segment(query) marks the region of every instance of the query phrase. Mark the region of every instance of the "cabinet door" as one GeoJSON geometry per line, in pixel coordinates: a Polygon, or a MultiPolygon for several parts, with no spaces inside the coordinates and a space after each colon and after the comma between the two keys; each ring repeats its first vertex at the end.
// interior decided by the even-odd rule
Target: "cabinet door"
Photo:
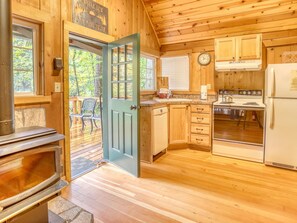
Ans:
{"type": "Polygon", "coordinates": [[[169,131],[170,129],[169,135],[170,135],[169,139],[169,143],[171,144],[182,143],[188,143],[189,129],[189,112],[188,105],[170,105],[170,124],[169,131]]]}
{"type": "Polygon", "coordinates": [[[215,39],[215,57],[216,61],[233,61],[235,60],[236,48],[236,39],[235,37],[232,37],[228,38],[223,38],[215,39]]]}
{"type": "Polygon", "coordinates": [[[261,34],[257,34],[255,35],[249,35],[237,37],[237,49],[238,51],[237,56],[238,54],[238,60],[260,59],[261,59],[262,49],[262,39],[261,34]]]}

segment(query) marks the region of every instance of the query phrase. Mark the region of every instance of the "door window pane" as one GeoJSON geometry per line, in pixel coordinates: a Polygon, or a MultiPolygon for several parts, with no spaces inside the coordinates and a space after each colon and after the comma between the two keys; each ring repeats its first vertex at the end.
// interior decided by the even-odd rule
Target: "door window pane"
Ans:
{"type": "Polygon", "coordinates": [[[132,95],[133,89],[132,88],[133,86],[131,82],[127,82],[129,83],[126,83],[126,87],[127,97],[128,101],[130,99],[132,99],[132,95]]]}
{"type": "Polygon", "coordinates": [[[126,50],[127,54],[126,57],[127,55],[126,61],[132,61],[133,59],[133,43],[128,44],[126,46],[126,50]]]}
{"type": "Polygon", "coordinates": [[[119,57],[119,62],[125,62],[125,46],[121,46],[120,48],[119,46],[119,55],[120,59],[119,57]]]}
{"type": "Polygon", "coordinates": [[[113,66],[112,73],[112,81],[117,81],[118,79],[118,66],[113,66]]]}
{"type": "Polygon", "coordinates": [[[118,98],[118,83],[113,83],[112,86],[112,98],[118,98]]]}
{"type": "Polygon", "coordinates": [[[118,48],[116,47],[117,48],[113,48],[112,51],[112,63],[118,63],[118,48]]]}
{"type": "Polygon", "coordinates": [[[119,98],[121,99],[125,99],[125,83],[120,83],[119,86],[119,98]]]}
{"type": "Polygon", "coordinates": [[[119,80],[122,81],[120,80],[125,80],[125,64],[121,65],[119,67],[119,80]]]}
{"type": "Polygon", "coordinates": [[[133,74],[132,66],[133,68],[132,63],[130,63],[126,65],[127,67],[127,76],[126,80],[132,80],[133,74]]]}

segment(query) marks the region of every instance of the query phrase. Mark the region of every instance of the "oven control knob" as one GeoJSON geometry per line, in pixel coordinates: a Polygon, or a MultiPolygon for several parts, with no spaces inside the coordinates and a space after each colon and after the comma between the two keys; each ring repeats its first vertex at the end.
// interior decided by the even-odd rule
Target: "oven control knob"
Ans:
{"type": "Polygon", "coordinates": [[[251,91],[247,91],[247,94],[250,95],[251,95],[251,91]]]}
{"type": "Polygon", "coordinates": [[[242,94],[245,95],[246,93],[246,91],[243,91],[242,94]]]}

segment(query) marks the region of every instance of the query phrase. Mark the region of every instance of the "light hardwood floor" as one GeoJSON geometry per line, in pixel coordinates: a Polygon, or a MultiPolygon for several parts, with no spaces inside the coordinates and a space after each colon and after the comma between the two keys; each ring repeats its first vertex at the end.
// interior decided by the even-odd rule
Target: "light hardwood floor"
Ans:
{"type": "Polygon", "coordinates": [[[152,164],[142,164],[141,178],[136,178],[122,171],[110,164],[105,165],[74,181],[61,194],[66,198],[94,214],[95,222],[114,222],[118,223],[135,222],[184,222],[227,223],[244,222],[253,223],[257,222],[270,223],[278,222],[285,223],[297,222],[297,172],[271,167],[256,163],[211,155],[210,153],[186,149],[170,151],[152,164]]]}

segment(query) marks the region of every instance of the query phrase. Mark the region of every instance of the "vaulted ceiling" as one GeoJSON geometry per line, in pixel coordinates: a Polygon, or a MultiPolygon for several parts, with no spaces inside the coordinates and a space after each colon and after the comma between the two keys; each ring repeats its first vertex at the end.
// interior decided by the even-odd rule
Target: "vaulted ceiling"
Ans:
{"type": "Polygon", "coordinates": [[[144,3],[161,45],[208,39],[227,36],[241,35],[261,32],[263,33],[297,28],[297,0],[143,0],[144,3]]]}

